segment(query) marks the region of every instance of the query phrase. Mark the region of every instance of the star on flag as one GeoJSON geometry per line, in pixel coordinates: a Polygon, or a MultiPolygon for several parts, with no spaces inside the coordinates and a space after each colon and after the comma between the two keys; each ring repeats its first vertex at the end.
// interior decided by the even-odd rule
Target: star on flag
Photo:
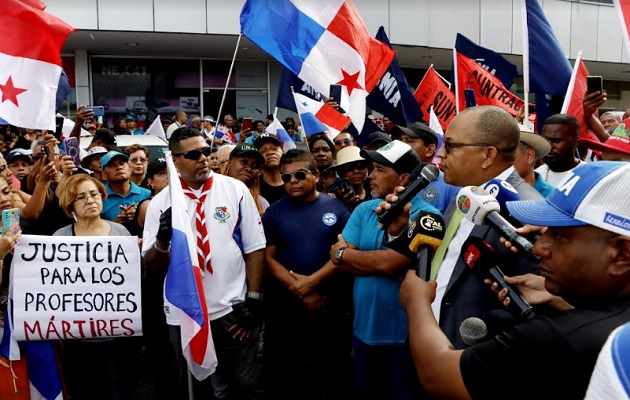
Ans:
{"type": "Polygon", "coordinates": [[[6,83],[4,85],[0,84],[0,90],[2,93],[2,98],[0,104],[6,101],[10,101],[19,107],[17,96],[22,93],[27,91],[27,89],[19,88],[15,87],[12,80],[12,76],[9,76],[6,83]]]}

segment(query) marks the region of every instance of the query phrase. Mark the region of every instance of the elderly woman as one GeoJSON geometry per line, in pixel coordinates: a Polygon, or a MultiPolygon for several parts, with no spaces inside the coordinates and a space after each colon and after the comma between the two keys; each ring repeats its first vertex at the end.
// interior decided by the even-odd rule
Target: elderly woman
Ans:
{"type": "Polygon", "coordinates": [[[337,154],[336,164],[329,168],[330,171],[336,172],[340,179],[347,179],[352,187],[353,191],[348,191],[341,189],[333,193],[348,206],[352,210],[360,203],[372,198],[371,193],[365,189],[365,183],[368,178],[368,173],[369,161],[360,156],[361,148],[354,146],[343,147],[337,154]]]}
{"type": "MultiPolygon", "coordinates": [[[[130,381],[133,375],[134,356],[131,349],[136,343],[135,338],[65,340],[63,344],[62,366],[70,398],[85,399],[112,399],[125,398],[132,390],[130,381]]],[[[120,224],[101,218],[103,202],[107,195],[104,185],[96,179],[86,174],[77,174],[67,179],[59,198],[59,206],[69,216],[73,218],[75,222],[56,231],[53,236],[130,236],[128,230],[120,224]]]]}
{"type": "Polygon", "coordinates": [[[253,146],[248,144],[244,144],[234,148],[230,154],[230,157],[226,167],[224,175],[240,180],[248,187],[253,197],[258,210],[261,216],[269,206],[269,202],[265,198],[260,195],[259,172],[261,167],[265,162],[263,155],[253,146]]]}

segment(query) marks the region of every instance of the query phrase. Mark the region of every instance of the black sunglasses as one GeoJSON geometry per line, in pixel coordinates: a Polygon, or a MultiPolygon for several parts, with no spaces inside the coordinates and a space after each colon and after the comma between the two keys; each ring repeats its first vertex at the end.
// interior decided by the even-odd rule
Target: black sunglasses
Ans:
{"type": "Polygon", "coordinates": [[[305,180],[309,171],[303,170],[299,170],[293,173],[285,173],[281,175],[281,178],[284,183],[289,183],[292,179],[293,175],[294,176],[299,180],[305,180]]]}
{"type": "Polygon", "coordinates": [[[212,147],[208,146],[200,150],[191,150],[186,152],[178,153],[172,153],[173,156],[182,156],[186,159],[191,160],[198,160],[202,154],[206,157],[209,157],[212,151],[212,147]]]}
{"type": "Polygon", "coordinates": [[[355,169],[358,170],[362,171],[368,168],[368,164],[365,162],[359,161],[361,162],[354,162],[345,164],[339,167],[340,170],[344,172],[351,172],[355,170],[355,169]]]}

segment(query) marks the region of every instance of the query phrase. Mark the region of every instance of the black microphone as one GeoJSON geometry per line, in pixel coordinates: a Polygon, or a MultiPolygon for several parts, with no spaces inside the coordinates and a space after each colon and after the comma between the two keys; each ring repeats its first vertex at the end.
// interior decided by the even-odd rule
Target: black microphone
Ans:
{"type": "Polygon", "coordinates": [[[506,283],[504,279],[505,275],[498,265],[499,256],[492,247],[484,240],[478,237],[469,236],[463,244],[461,252],[461,257],[466,266],[474,272],[490,278],[498,284],[500,290],[507,289],[507,294],[511,301],[511,305],[522,319],[532,319],[536,316],[531,306],[527,301],[523,299],[518,291],[506,283]]]}
{"type": "Polygon", "coordinates": [[[485,341],[489,339],[488,334],[489,332],[486,323],[482,319],[475,317],[469,317],[462,322],[459,328],[460,336],[465,347],[469,347],[474,345],[485,341]]]}
{"type": "Polygon", "coordinates": [[[392,221],[400,215],[404,206],[414,198],[420,191],[428,186],[428,184],[436,180],[439,176],[439,170],[437,166],[433,164],[419,163],[414,169],[410,175],[409,182],[405,189],[405,191],[398,195],[399,200],[393,204],[391,208],[378,215],[378,229],[385,229],[390,225],[392,221]]]}
{"type": "Polygon", "coordinates": [[[437,214],[425,211],[420,211],[414,222],[410,225],[409,232],[417,232],[409,245],[409,249],[417,255],[416,271],[418,276],[426,281],[430,280],[430,274],[431,262],[436,251],[441,243],[445,233],[445,224],[443,218],[437,214]]]}
{"type": "Polygon", "coordinates": [[[465,218],[476,225],[488,225],[491,227],[507,240],[529,259],[535,261],[540,261],[539,257],[533,254],[533,244],[528,240],[516,232],[516,228],[500,215],[500,204],[494,197],[481,188],[473,186],[462,187],[457,196],[457,205],[460,211],[463,213],[465,218]]]}

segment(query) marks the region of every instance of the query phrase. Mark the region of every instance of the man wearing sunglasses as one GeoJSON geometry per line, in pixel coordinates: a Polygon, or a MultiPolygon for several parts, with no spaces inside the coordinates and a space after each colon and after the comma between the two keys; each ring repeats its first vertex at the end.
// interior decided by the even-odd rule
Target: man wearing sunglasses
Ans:
{"type": "MultiPolygon", "coordinates": [[[[378,229],[377,215],[375,211],[381,200],[397,186],[409,184],[410,174],[421,160],[408,144],[395,140],[375,151],[367,150],[360,151],[361,157],[372,162],[374,168],[370,174],[370,190],[375,199],[361,203],[354,210],[339,240],[331,247],[330,258],[342,270],[355,275],[354,292],[354,337],[353,341],[357,394],[360,399],[398,399],[419,398],[420,388],[408,348],[405,344],[407,332],[407,319],[398,299],[400,286],[400,277],[411,261],[399,253],[383,246],[383,230],[378,229]]],[[[412,202],[412,216],[422,210],[439,214],[439,210],[416,198],[412,202]]]]}
{"type": "Polygon", "coordinates": [[[351,398],[350,391],[352,385],[350,340],[352,329],[352,281],[350,275],[338,272],[328,256],[329,249],[336,241],[350,217],[350,213],[346,206],[337,199],[317,191],[316,186],[320,177],[315,159],[309,151],[292,149],[281,157],[281,176],[287,195],[269,207],[262,218],[267,242],[265,255],[270,275],[265,290],[266,323],[264,368],[270,371],[266,396],[270,399],[301,397],[294,394],[307,392],[310,399],[328,398],[324,393],[336,393],[335,398],[351,398]]]}
{"type": "MultiPolygon", "coordinates": [[[[437,151],[438,139],[437,133],[427,125],[418,121],[407,127],[399,126],[394,126],[390,131],[393,137],[398,137],[401,141],[410,145],[424,163],[431,163],[437,151]]],[[[444,174],[440,171],[438,179],[432,182],[418,194],[418,197],[436,208],[441,212],[444,213],[449,204],[459,191],[460,187],[451,185],[444,182],[444,174]]]]}
{"type": "MultiPolygon", "coordinates": [[[[444,136],[444,143],[437,154],[441,159],[445,182],[457,186],[481,186],[493,179],[505,180],[516,189],[522,200],[535,200],[543,198],[534,188],[523,180],[513,166],[516,150],[520,140],[520,129],[512,116],[503,109],[493,106],[479,106],[465,109],[451,121],[444,136]]],[[[444,332],[456,348],[463,348],[463,343],[459,333],[459,327],[466,318],[473,317],[483,318],[490,310],[500,308],[496,298],[479,277],[471,272],[460,256],[462,245],[469,236],[480,237],[505,255],[505,266],[504,272],[508,275],[518,275],[530,272],[539,273],[537,264],[525,258],[506,251],[497,232],[484,225],[476,225],[462,217],[453,198],[444,215],[447,226],[446,232],[456,230],[450,241],[445,237],[437,251],[432,264],[431,272],[437,282],[437,294],[432,306],[434,314],[444,332]]]]}
{"type": "Polygon", "coordinates": [[[335,136],[333,142],[337,153],[343,148],[351,146],[356,146],[356,143],[353,137],[350,133],[346,132],[342,132],[335,136]]]}
{"type": "MultiPolygon", "coordinates": [[[[249,190],[242,182],[213,172],[210,168],[209,157],[212,151],[199,131],[193,128],[184,127],[174,131],[169,142],[169,148],[182,182],[192,230],[198,239],[195,244],[198,252],[198,261],[203,271],[203,282],[212,335],[219,365],[210,380],[194,383],[195,398],[221,398],[260,399],[262,391],[261,372],[257,357],[261,312],[261,301],[260,288],[264,264],[264,250],[266,242],[259,214],[249,190]]],[[[170,213],[170,193],[165,189],[152,199],[147,212],[143,237],[143,257],[149,273],[163,281],[170,259],[170,243],[172,232],[170,213]]],[[[179,318],[173,307],[165,307],[166,320],[169,325],[172,342],[179,345],[179,318]]],[[[181,346],[177,345],[175,351],[181,356],[181,346]]],[[[187,368],[184,362],[180,368],[187,368]]]]}

